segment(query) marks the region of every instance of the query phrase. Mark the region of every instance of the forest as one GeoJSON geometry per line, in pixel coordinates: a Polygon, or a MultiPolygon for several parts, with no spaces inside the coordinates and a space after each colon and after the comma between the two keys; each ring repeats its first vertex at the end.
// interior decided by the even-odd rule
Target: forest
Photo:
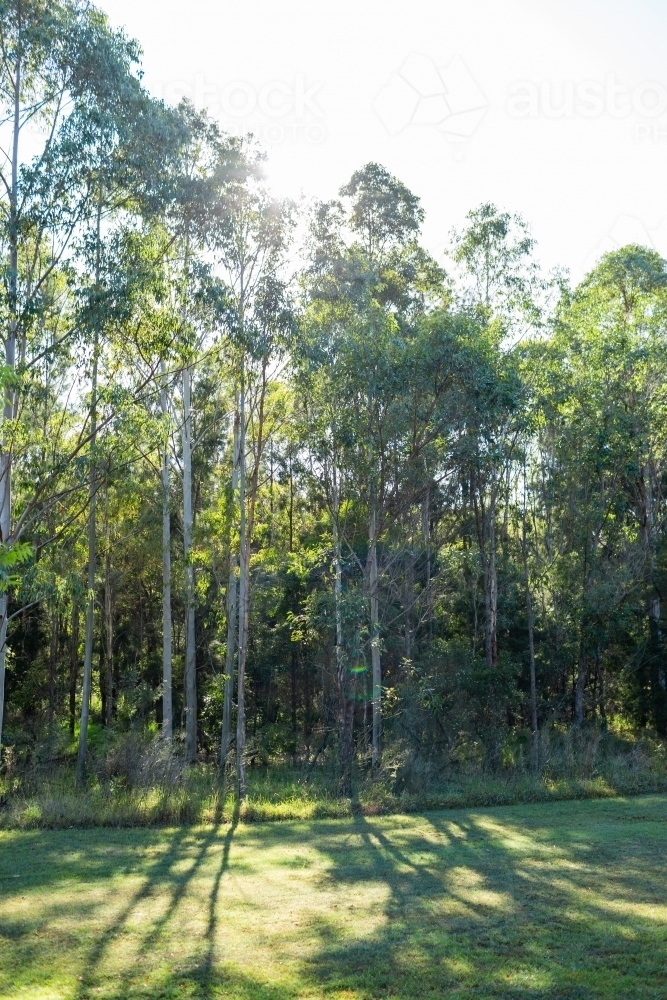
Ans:
{"type": "Polygon", "coordinates": [[[379,163],[360,165],[325,202],[276,198],[265,177],[265,156],[254,137],[229,135],[187,100],[174,107],[154,99],[143,85],[139,46],[83,0],[0,2],[0,212],[3,411],[0,432],[0,727],[5,783],[57,768],[77,782],[135,780],[138,761],[172,775],[196,771],[224,778],[242,803],[256,774],[325,775],[333,794],[350,799],[361,782],[383,781],[396,792],[422,790],[469,772],[546,774],[557,747],[609,746],[662,759],[667,735],[667,669],[663,594],[667,596],[667,264],[654,249],[634,244],[608,253],[575,285],[564,270],[545,272],[526,220],[487,201],[472,208],[446,240],[447,254],[436,260],[421,244],[424,213],[418,195],[379,163]]]}

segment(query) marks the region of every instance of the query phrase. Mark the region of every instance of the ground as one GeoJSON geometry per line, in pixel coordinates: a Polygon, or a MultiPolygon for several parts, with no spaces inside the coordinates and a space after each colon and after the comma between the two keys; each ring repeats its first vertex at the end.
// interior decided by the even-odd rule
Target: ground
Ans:
{"type": "Polygon", "coordinates": [[[594,801],[340,820],[170,829],[106,829],[0,832],[0,997],[14,1000],[162,998],[237,998],[245,1000],[420,998],[591,998],[667,998],[667,795],[620,800],[594,801]]]}

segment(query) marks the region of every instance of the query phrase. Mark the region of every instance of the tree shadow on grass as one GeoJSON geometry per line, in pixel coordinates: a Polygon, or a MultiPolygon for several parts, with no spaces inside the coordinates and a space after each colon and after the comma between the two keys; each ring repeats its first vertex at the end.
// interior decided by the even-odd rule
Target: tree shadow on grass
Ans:
{"type": "MultiPolygon", "coordinates": [[[[109,995],[128,996],[137,972],[145,966],[149,956],[159,946],[161,937],[184,899],[212,847],[219,844],[222,834],[221,827],[216,825],[200,837],[192,863],[185,872],[175,872],[175,866],[183,859],[177,843],[170,853],[171,860],[168,869],[161,865],[161,877],[158,884],[155,869],[146,873],[144,884],[140,892],[136,893],[109,927],[85,962],[86,975],[81,978],[78,997],[87,997],[98,980],[103,957],[108,946],[132,913],[157,887],[167,891],[168,897],[161,916],[154,921],[149,931],[143,936],[138,950],[135,967],[128,968],[120,978],[119,993],[109,995]]],[[[213,967],[217,918],[217,903],[221,879],[228,868],[231,845],[239,820],[237,811],[222,840],[221,861],[214,874],[208,901],[208,923],[204,940],[205,946],[204,955],[197,965],[194,980],[193,974],[177,975],[179,995],[183,996],[184,985],[189,979],[203,986],[210,979],[213,967]]]]}
{"type": "MultiPolygon", "coordinates": [[[[350,893],[366,885],[381,883],[386,892],[382,925],[373,933],[356,940],[342,933],[335,942],[328,933],[308,965],[308,980],[328,991],[349,991],[351,996],[404,998],[439,997],[497,997],[509,1000],[548,998],[666,998],[667,935],[650,908],[665,896],[664,833],[640,847],[637,836],[626,836],[625,842],[593,837],[592,842],[571,834],[553,856],[553,830],[548,844],[535,851],[520,824],[506,824],[500,811],[454,817],[424,817],[419,833],[386,832],[391,823],[354,818],[357,844],[342,858],[339,852],[331,853],[330,883],[350,893]],[[613,857],[625,857],[625,870],[608,871],[613,857]]],[[[327,837],[320,838],[319,849],[327,853],[327,837]]]]}

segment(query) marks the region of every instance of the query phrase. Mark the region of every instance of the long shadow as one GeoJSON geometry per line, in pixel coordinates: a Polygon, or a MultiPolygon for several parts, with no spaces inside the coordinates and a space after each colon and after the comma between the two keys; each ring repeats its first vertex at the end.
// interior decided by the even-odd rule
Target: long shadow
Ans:
{"type": "MultiPolygon", "coordinates": [[[[146,873],[141,887],[131,898],[105,930],[86,957],[83,964],[84,973],[79,982],[77,996],[83,998],[95,987],[106,952],[138,907],[152,896],[156,886],[169,886],[169,897],[164,911],[159,919],[155,921],[149,933],[143,938],[139,953],[142,960],[158,941],[163,931],[183,899],[193,879],[199,870],[211,846],[219,837],[218,827],[213,827],[202,837],[191,865],[185,873],[174,873],[174,867],[191,853],[186,844],[193,831],[183,828],[178,831],[166,856],[156,861],[146,873]]],[[[126,990],[136,971],[130,968],[121,978],[126,990]]]]}
{"type": "Polygon", "coordinates": [[[183,844],[189,834],[188,829],[182,828],[177,831],[164,856],[156,860],[143,877],[142,884],[100,936],[86,957],[83,965],[84,975],[80,978],[77,996],[87,995],[94,984],[98,970],[108,949],[133,912],[141,903],[149,898],[158,876],[167,877],[174,866],[183,856],[183,844]]]}
{"type": "MultiPolygon", "coordinates": [[[[150,930],[143,937],[134,967],[129,968],[121,978],[123,995],[127,995],[137,969],[144,966],[148,957],[157,945],[164,931],[186,896],[193,880],[201,868],[211,848],[220,841],[220,827],[216,824],[201,839],[196,856],[186,874],[172,879],[169,899],[162,915],[154,921],[150,930]]],[[[239,822],[239,812],[236,808],[232,821],[223,839],[220,863],[214,875],[208,901],[208,920],[204,939],[204,955],[185,973],[181,970],[175,979],[195,981],[199,988],[212,988],[214,979],[215,936],[217,921],[217,903],[222,879],[229,866],[229,857],[233,838],[239,822]]],[[[91,982],[84,980],[81,985],[80,994],[90,990],[91,982]]],[[[97,966],[91,966],[91,981],[95,980],[100,964],[98,959],[97,966]]],[[[138,899],[128,910],[125,920],[142,900],[138,899]]]]}
{"type": "MultiPolygon", "coordinates": [[[[437,837],[421,833],[387,835],[382,821],[354,820],[363,858],[356,859],[351,851],[343,863],[338,852],[328,852],[325,839],[317,847],[331,859],[329,883],[343,890],[378,881],[389,890],[383,907],[384,925],[372,935],[356,942],[324,935],[318,952],[309,965],[310,982],[367,995],[386,990],[395,998],[442,996],[524,998],[667,997],[656,970],[667,965],[667,943],[650,917],[641,918],[608,900],[610,876],[605,864],[618,855],[636,860],[622,872],[614,872],[610,881],[621,902],[633,898],[645,906],[658,901],[666,881],[663,861],[661,886],[650,881],[656,869],[636,861],[638,844],[631,837],[621,851],[617,840],[611,846],[599,836],[594,844],[583,841],[579,830],[570,833],[550,868],[551,851],[533,852],[526,844],[526,829],[504,821],[501,809],[488,816],[425,817],[421,820],[437,837]],[[637,969],[646,968],[644,992],[637,995],[626,975],[633,966],[635,990],[637,969]],[[605,887],[599,898],[590,887],[591,882],[605,887]],[[524,838],[515,850],[511,843],[513,833],[524,838]],[[455,821],[456,839],[447,833],[455,821]]],[[[664,845],[664,835],[644,851],[657,860],[664,845]]]]}
{"type": "MultiPolygon", "coordinates": [[[[328,876],[331,887],[358,888],[370,883],[382,883],[389,891],[382,910],[386,922],[380,931],[357,942],[333,939],[323,941],[320,953],[310,962],[309,979],[330,989],[368,992],[389,990],[392,997],[443,996],[442,990],[455,985],[455,980],[447,976],[441,964],[438,945],[432,936],[442,929],[442,922],[433,911],[433,903],[451,896],[440,876],[429,866],[412,860],[410,854],[433,854],[433,844],[428,838],[411,836],[410,853],[397,846],[383,831],[380,823],[357,816],[354,820],[354,829],[360,841],[363,858],[359,863],[349,856],[344,864],[337,863],[328,876]],[[412,956],[412,968],[402,960],[401,952],[407,947],[412,956]]],[[[466,923],[481,924],[486,912],[481,904],[469,900],[464,904],[467,912],[466,923]]]]}
{"type": "Polygon", "coordinates": [[[217,907],[221,881],[229,866],[229,857],[231,846],[239,821],[239,810],[237,805],[234,814],[232,823],[224,838],[221,860],[215,875],[209,898],[208,911],[208,922],[205,935],[206,949],[205,955],[202,965],[202,976],[208,983],[213,977],[213,963],[215,952],[215,944],[217,924],[217,907]]]}

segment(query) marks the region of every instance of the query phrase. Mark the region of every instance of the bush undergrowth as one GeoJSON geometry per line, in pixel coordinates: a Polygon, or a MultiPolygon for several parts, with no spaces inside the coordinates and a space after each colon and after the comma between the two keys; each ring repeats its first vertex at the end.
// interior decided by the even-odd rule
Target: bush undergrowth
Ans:
{"type": "Polygon", "coordinates": [[[230,822],[235,817],[244,822],[341,818],[358,813],[367,815],[633,795],[667,791],[667,752],[664,743],[648,736],[632,737],[596,731],[554,730],[541,733],[539,773],[531,773],[526,761],[525,741],[518,739],[493,758],[504,762],[494,768],[475,749],[459,744],[444,766],[421,758],[398,744],[386,748],[382,769],[374,777],[361,761],[356,771],[353,798],[338,795],[334,752],[317,767],[281,762],[249,770],[249,795],[239,806],[234,793],[233,760],[224,778],[213,763],[185,766],[180,745],[171,749],[157,737],[149,738],[136,734],[110,734],[92,756],[85,786],[76,785],[71,748],[57,747],[57,739],[35,751],[29,759],[19,759],[11,748],[5,748],[0,786],[0,828],[42,828],[171,826],[230,822]]]}

